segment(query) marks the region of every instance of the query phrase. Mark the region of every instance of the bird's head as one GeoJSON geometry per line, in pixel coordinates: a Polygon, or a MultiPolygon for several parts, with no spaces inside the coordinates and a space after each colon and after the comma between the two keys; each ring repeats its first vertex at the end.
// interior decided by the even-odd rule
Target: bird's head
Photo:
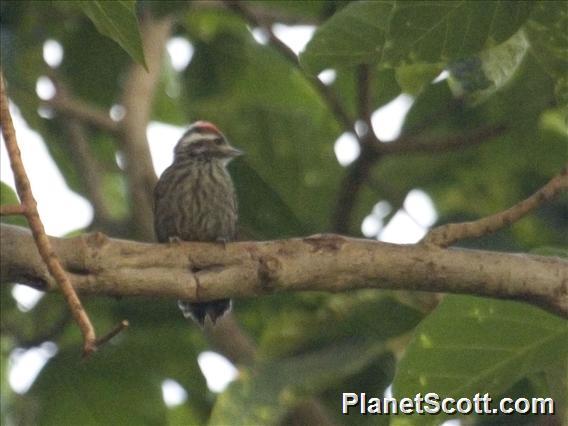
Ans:
{"type": "Polygon", "coordinates": [[[209,122],[203,121],[197,121],[191,125],[178,142],[174,150],[175,159],[189,158],[196,159],[219,159],[226,163],[232,159],[243,154],[241,151],[231,146],[225,137],[216,126],[209,122]]]}

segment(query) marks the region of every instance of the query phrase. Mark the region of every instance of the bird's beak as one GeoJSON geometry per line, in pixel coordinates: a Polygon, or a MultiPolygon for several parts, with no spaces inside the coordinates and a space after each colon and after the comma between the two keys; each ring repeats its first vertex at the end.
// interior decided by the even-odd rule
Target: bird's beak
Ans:
{"type": "Polygon", "coordinates": [[[244,152],[240,150],[230,146],[225,148],[224,153],[226,156],[234,158],[239,156],[244,155],[244,152]]]}

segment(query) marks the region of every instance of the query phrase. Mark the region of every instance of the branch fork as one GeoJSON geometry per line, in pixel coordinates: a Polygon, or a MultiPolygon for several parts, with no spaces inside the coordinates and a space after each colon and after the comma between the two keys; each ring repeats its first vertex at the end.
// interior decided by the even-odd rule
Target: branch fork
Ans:
{"type": "MultiPolygon", "coordinates": [[[[38,251],[50,274],[57,283],[67,302],[73,316],[83,335],[83,356],[87,357],[94,352],[102,341],[97,341],[94,328],[69,278],[61,264],[46,233],[38,212],[36,202],[22,161],[10,112],[3,75],[0,70],[0,122],[14,177],[18,195],[22,204],[2,206],[0,213],[4,215],[23,215],[28,221],[38,251]]],[[[103,344],[129,324],[127,324],[111,336],[102,339],[103,344]]]]}

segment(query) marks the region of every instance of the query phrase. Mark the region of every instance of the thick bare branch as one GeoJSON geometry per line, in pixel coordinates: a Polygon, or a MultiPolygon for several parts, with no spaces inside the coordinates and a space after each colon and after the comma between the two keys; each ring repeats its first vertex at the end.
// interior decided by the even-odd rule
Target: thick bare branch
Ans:
{"type": "Polygon", "coordinates": [[[146,15],[141,26],[141,31],[148,71],[138,64],[133,64],[126,78],[122,98],[122,104],[126,110],[126,114],[121,123],[121,134],[120,141],[125,160],[125,169],[132,206],[134,233],[142,240],[151,241],[154,237],[152,217],[152,192],[157,180],[153,167],[146,134],[147,127],[150,117],[154,94],[159,78],[165,45],[171,33],[173,24],[173,19],[170,15],[159,19],[146,15]]]}
{"type": "Polygon", "coordinates": [[[212,346],[226,357],[232,362],[237,365],[252,365],[255,359],[257,351],[255,344],[250,337],[243,331],[232,312],[221,318],[214,327],[207,323],[204,330],[206,338],[212,346]]]}
{"type": "MultiPolygon", "coordinates": [[[[568,318],[568,262],[557,258],[473,250],[447,249],[423,245],[398,245],[327,235],[268,242],[204,243],[151,244],[109,239],[100,233],[67,239],[50,238],[70,274],[75,289],[81,293],[111,296],[140,296],[177,298],[192,301],[203,301],[232,297],[236,298],[260,296],[277,292],[310,290],[336,292],[366,288],[455,293],[527,301],[568,318]]],[[[42,262],[36,254],[32,255],[33,239],[25,228],[1,224],[2,282],[21,282],[47,290],[57,289],[52,280],[45,272],[42,262]]]]}
{"type": "Polygon", "coordinates": [[[429,232],[423,240],[424,244],[442,247],[447,247],[458,241],[463,239],[474,238],[493,233],[504,227],[509,225],[519,220],[524,216],[545,202],[555,198],[560,192],[568,190],[568,165],[561,173],[553,178],[544,186],[537,191],[531,196],[508,209],[493,215],[475,221],[443,225],[433,229],[429,232]]]}

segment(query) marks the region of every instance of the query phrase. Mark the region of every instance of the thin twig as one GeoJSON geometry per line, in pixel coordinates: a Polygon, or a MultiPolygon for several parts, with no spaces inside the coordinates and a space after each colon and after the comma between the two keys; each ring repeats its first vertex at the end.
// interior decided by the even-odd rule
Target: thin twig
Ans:
{"type": "Polygon", "coordinates": [[[53,108],[56,111],[67,117],[72,117],[86,124],[88,124],[99,129],[113,133],[117,133],[119,129],[118,123],[112,120],[108,114],[104,111],[96,108],[86,103],[65,94],[59,93],[52,99],[45,102],[45,106],[53,108]]]}
{"type": "Polygon", "coordinates": [[[352,215],[360,189],[367,180],[372,168],[380,158],[376,151],[369,148],[369,144],[363,144],[361,153],[355,162],[349,168],[340,185],[337,198],[334,212],[332,218],[332,230],[337,233],[344,234],[348,234],[352,215]]]}
{"type": "MultiPolygon", "coordinates": [[[[371,120],[372,102],[371,77],[371,71],[368,64],[363,64],[358,66],[357,73],[358,101],[358,115],[368,128],[368,132],[373,132],[371,120]]],[[[378,141],[372,141],[376,143],[378,141]]]]}
{"type": "Polygon", "coordinates": [[[17,191],[21,201],[25,208],[25,215],[33,234],[38,250],[50,273],[57,282],[83,335],[84,342],[83,349],[86,357],[96,349],[95,341],[96,337],[95,332],[90,320],[79,299],[68,277],[58,259],[45,232],[43,224],[38,214],[37,207],[25,169],[22,162],[20,151],[18,147],[14,128],[9,110],[8,98],[5,92],[4,77],[0,71],[0,93],[2,134],[4,138],[15,180],[17,191]]]}
{"type": "Polygon", "coordinates": [[[443,137],[426,137],[416,134],[409,136],[403,136],[389,143],[383,143],[378,147],[378,151],[382,154],[389,155],[393,155],[415,153],[429,153],[446,152],[451,150],[475,146],[487,141],[502,134],[506,131],[507,127],[503,125],[495,125],[476,129],[464,134],[455,134],[443,137]]]}
{"type": "Polygon", "coordinates": [[[509,225],[519,220],[524,216],[544,203],[556,197],[560,192],[568,190],[568,164],[563,171],[563,172],[553,178],[545,185],[529,197],[510,208],[499,213],[480,219],[476,221],[443,225],[431,230],[422,241],[423,244],[443,247],[447,247],[460,240],[479,237],[493,233],[504,227],[509,225]]]}
{"type": "Polygon", "coordinates": [[[105,344],[117,335],[124,330],[129,327],[129,323],[127,320],[123,320],[115,326],[111,331],[104,336],[96,340],[96,347],[99,348],[105,344]]]}
{"type": "MultiPolygon", "coordinates": [[[[254,3],[249,1],[248,7],[264,22],[271,23],[282,23],[288,25],[319,25],[321,21],[320,17],[310,16],[306,14],[296,13],[285,8],[279,9],[267,4],[264,6],[258,2],[254,3]]],[[[194,10],[217,10],[227,8],[226,2],[222,0],[193,0],[190,7],[194,10]]]]}
{"type": "Polygon", "coordinates": [[[25,206],[21,204],[17,204],[15,205],[4,205],[0,206],[0,216],[21,215],[25,215],[26,213],[25,206]]]}
{"type": "Polygon", "coordinates": [[[94,223],[110,223],[112,219],[104,194],[103,177],[103,171],[101,165],[91,150],[85,132],[84,126],[76,119],[72,118],[66,120],[62,120],[61,124],[64,128],[69,141],[68,146],[75,164],[80,173],[79,174],[89,200],[94,207],[94,223]]]}

